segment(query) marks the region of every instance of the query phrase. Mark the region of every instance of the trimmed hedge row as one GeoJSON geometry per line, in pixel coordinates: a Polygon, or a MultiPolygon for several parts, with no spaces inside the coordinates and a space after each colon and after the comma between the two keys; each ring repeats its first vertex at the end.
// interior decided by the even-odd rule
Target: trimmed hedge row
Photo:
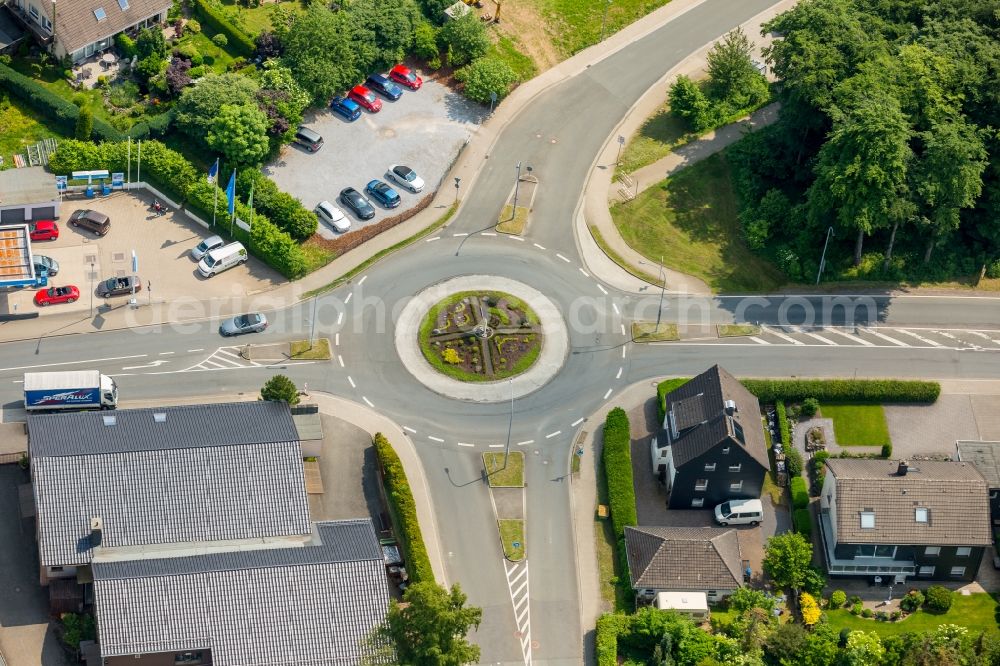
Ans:
{"type": "Polygon", "coordinates": [[[252,37],[241,28],[232,22],[227,16],[204,0],[194,0],[195,10],[202,22],[210,26],[217,32],[226,35],[228,39],[228,45],[245,57],[249,57],[255,51],[255,45],[252,37]]]}
{"type": "Polygon", "coordinates": [[[381,467],[386,493],[395,524],[399,529],[399,538],[405,554],[406,568],[412,582],[435,582],[434,574],[418,522],[415,502],[401,461],[389,442],[382,433],[376,433],[373,439],[373,444],[381,467]]]}
{"type": "Polygon", "coordinates": [[[597,619],[595,637],[595,649],[597,666],[618,666],[617,655],[618,636],[628,628],[631,618],[621,614],[606,614],[597,619]]]}
{"type": "Polygon", "coordinates": [[[793,508],[796,510],[807,509],[809,502],[809,495],[805,479],[799,475],[791,479],[790,486],[790,490],[793,508]]]}
{"type": "MultiPolygon", "coordinates": [[[[205,175],[201,173],[179,153],[168,148],[158,141],[143,141],[142,147],[141,179],[152,183],[166,195],[185,203],[187,209],[210,221],[217,196],[222,217],[226,217],[226,201],[224,193],[206,182],[205,175]]],[[[227,224],[219,224],[214,231],[247,243],[249,251],[288,278],[296,278],[305,274],[307,267],[304,253],[291,237],[270,221],[267,216],[255,212],[252,219],[252,228],[249,234],[234,226],[231,235],[227,224]]],[[[127,169],[129,148],[125,142],[108,142],[100,144],[71,140],[59,141],[56,152],[50,159],[50,168],[53,172],[67,174],[74,170],[105,169],[114,172],[123,172],[127,169]]],[[[236,216],[248,223],[251,219],[249,207],[237,200],[235,207],[236,216]]],[[[131,149],[134,163],[139,149],[134,144],[131,149]]]]}
{"type": "Polygon", "coordinates": [[[625,527],[637,525],[637,516],[630,448],[630,428],[626,412],[621,408],[615,408],[609,412],[604,428],[603,463],[608,492],[613,528],[617,539],[623,539],[625,527]]]}
{"type": "Polygon", "coordinates": [[[300,200],[280,190],[274,182],[256,170],[244,169],[237,177],[238,190],[244,197],[248,198],[252,187],[254,208],[272,220],[280,228],[296,240],[304,240],[315,234],[318,224],[318,219],[315,213],[305,208],[300,200]]]}
{"type": "MultiPolygon", "coordinates": [[[[80,110],[77,106],[57,95],[33,80],[0,63],[0,87],[40,114],[51,120],[67,135],[73,135],[80,110]]],[[[125,135],[101,119],[93,117],[93,137],[105,141],[121,141],[125,139],[125,135]]]]}
{"type": "Polygon", "coordinates": [[[812,532],[812,521],[810,512],[808,508],[796,509],[793,513],[793,522],[795,531],[808,540],[811,540],[812,532]]]}
{"type": "Polygon", "coordinates": [[[904,403],[934,403],[940,394],[940,386],[937,382],[883,379],[871,380],[836,379],[826,380],[812,379],[777,380],[773,379],[747,379],[741,383],[763,403],[771,403],[779,400],[798,402],[810,398],[815,398],[822,402],[841,402],[865,404],[904,403]]]}
{"type": "Polygon", "coordinates": [[[657,386],[658,409],[660,425],[662,424],[666,414],[666,395],[688,382],[690,378],[674,378],[660,382],[657,386]]]}

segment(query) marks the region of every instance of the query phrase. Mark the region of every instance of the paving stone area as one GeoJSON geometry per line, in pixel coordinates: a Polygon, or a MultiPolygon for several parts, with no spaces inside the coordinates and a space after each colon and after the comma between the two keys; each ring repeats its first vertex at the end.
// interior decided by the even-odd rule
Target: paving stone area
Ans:
{"type": "MultiPolygon", "coordinates": [[[[893,447],[893,458],[935,455],[953,455],[955,451],[955,441],[964,439],[977,440],[981,438],[973,402],[969,395],[946,394],[940,396],[937,402],[932,405],[889,405],[885,407],[885,414],[893,447]]],[[[991,401],[995,410],[1000,397],[992,397],[991,401]]],[[[1000,436],[999,427],[995,435],[1000,436]]]]}

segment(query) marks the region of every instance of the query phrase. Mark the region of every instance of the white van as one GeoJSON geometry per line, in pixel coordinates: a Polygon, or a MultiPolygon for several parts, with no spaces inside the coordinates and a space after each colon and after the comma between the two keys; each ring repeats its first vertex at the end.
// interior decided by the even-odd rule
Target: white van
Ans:
{"type": "Polygon", "coordinates": [[[209,278],[234,266],[245,263],[248,257],[247,252],[243,245],[237,241],[221,247],[211,250],[203,256],[198,265],[198,270],[202,276],[209,278]]]}
{"type": "Polygon", "coordinates": [[[760,499],[748,499],[746,500],[731,500],[716,506],[714,514],[716,522],[723,526],[748,524],[753,526],[761,522],[763,508],[760,499]]]}

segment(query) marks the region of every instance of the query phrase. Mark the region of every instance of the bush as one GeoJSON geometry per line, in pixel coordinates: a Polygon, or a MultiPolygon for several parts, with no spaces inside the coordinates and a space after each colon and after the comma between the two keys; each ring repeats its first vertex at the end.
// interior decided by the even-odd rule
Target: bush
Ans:
{"type": "Polygon", "coordinates": [[[439,51],[437,43],[438,31],[433,25],[426,21],[419,21],[414,25],[413,40],[413,53],[416,57],[427,61],[438,57],[439,51]]]}
{"type": "Polygon", "coordinates": [[[636,505],[630,449],[630,426],[625,411],[619,407],[609,411],[604,428],[603,463],[607,486],[613,527],[617,539],[623,539],[625,526],[635,526],[637,522],[636,505]]]}
{"type": "Polygon", "coordinates": [[[691,129],[697,132],[702,132],[711,128],[715,121],[711,104],[695,81],[685,75],[680,75],[670,88],[668,95],[671,114],[685,121],[691,129]]]}
{"type": "Polygon", "coordinates": [[[201,32],[201,25],[197,20],[192,18],[188,20],[184,27],[185,32],[189,34],[197,34],[201,32]]]}
{"type": "Polygon", "coordinates": [[[790,486],[790,491],[792,500],[793,508],[798,510],[807,508],[809,503],[809,496],[805,479],[800,476],[796,476],[791,479],[790,486]]]}
{"type": "Polygon", "coordinates": [[[881,457],[888,459],[892,457],[892,443],[884,443],[881,448],[881,457]]]}
{"type": "Polygon", "coordinates": [[[950,609],[952,602],[952,592],[948,589],[939,585],[931,585],[926,592],[926,607],[929,612],[938,613],[945,613],[950,609]]]}
{"type": "Polygon", "coordinates": [[[675,390],[687,382],[690,378],[676,378],[666,380],[657,384],[658,411],[659,415],[659,423],[662,424],[664,420],[666,412],[666,396],[671,392],[675,390]]]}
{"type": "Polygon", "coordinates": [[[93,133],[93,118],[92,113],[88,107],[84,107],[80,109],[77,119],[74,136],[79,140],[89,141],[93,133]]]}
{"type": "Polygon", "coordinates": [[[811,515],[809,509],[805,508],[806,509],[796,509],[793,513],[793,520],[795,531],[800,534],[808,540],[811,539],[812,533],[812,524],[811,515]]]}
{"type": "Polygon", "coordinates": [[[847,599],[846,593],[841,590],[835,590],[831,595],[829,601],[829,609],[837,609],[841,607],[846,603],[847,599]]]}
{"type": "Polygon", "coordinates": [[[818,400],[815,398],[807,398],[801,403],[800,414],[806,418],[812,418],[819,410],[820,405],[818,400]]]}
{"type": "Polygon", "coordinates": [[[870,619],[874,617],[874,612],[872,609],[868,608],[864,608],[861,612],[862,617],[868,618],[870,619]]]}
{"type": "Polygon", "coordinates": [[[861,602],[857,602],[852,604],[849,612],[853,615],[860,615],[863,610],[863,606],[861,602]]]}
{"type": "Polygon", "coordinates": [[[192,43],[184,43],[174,50],[174,55],[191,61],[192,66],[198,66],[202,65],[204,61],[204,57],[192,43]]]}
{"type": "Polygon", "coordinates": [[[789,401],[802,401],[813,396],[820,401],[871,404],[896,403],[934,403],[940,394],[940,385],[936,382],[885,379],[867,380],[836,379],[830,380],[806,379],[787,380],[773,379],[750,379],[742,381],[743,385],[762,402],[768,403],[780,400],[789,401]]]}
{"type": "Polygon", "coordinates": [[[484,56],[490,48],[490,41],[486,28],[473,11],[446,23],[438,34],[445,51],[448,53],[448,65],[454,67],[460,67],[470,63],[484,56]]]}
{"type": "Polygon", "coordinates": [[[862,604],[862,599],[857,595],[850,595],[847,600],[850,605],[862,604]]]}
{"type": "Polygon", "coordinates": [[[236,25],[230,21],[228,17],[223,14],[221,10],[210,4],[209,0],[193,0],[195,9],[200,19],[218,33],[225,34],[234,51],[243,56],[249,56],[254,52],[255,46],[252,38],[236,25]]]}
{"type": "Polygon", "coordinates": [[[620,614],[605,614],[599,618],[596,624],[595,647],[597,666],[617,666],[618,636],[628,628],[631,617],[620,614]]]}
{"type": "Polygon", "coordinates": [[[133,39],[123,32],[115,36],[115,43],[120,55],[124,59],[130,59],[138,54],[135,42],[133,39]]]}
{"type": "Polygon", "coordinates": [[[987,266],[986,277],[993,279],[1000,278],[1000,258],[991,262],[987,266]]]}
{"type": "Polygon", "coordinates": [[[455,75],[456,79],[464,83],[463,93],[470,99],[485,104],[491,102],[491,94],[495,94],[498,101],[502,100],[509,92],[511,87],[517,80],[517,76],[511,67],[505,62],[497,58],[479,58],[471,64],[457,71],[455,75]]]}
{"type": "Polygon", "coordinates": [[[885,611],[876,611],[875,616],[876,620],[881,621],[888,621],[890,615],[885,611]]]}
{"type": "Polygon", "coordinates": [[[911,589],[900,601],[900,606],[902,610],[912,613],[919,609],[925,603],[925,597],[923,593],[916,589],[911,589]]]}
{"type": "Polygon", "coordinates": [[[405,557],[406,566],[411,582],[435,582],[434,574],[422,535],[417,517],[416,506],[402,463],[388,440],[380,433],[376,433],[372,440],[381,470],[387,498],[405,557]]]}
{"type": "Polygon", "coordinates": [[[900,610],[896,610],[891,613],[890,618],[893,622],[897,621],[902,617],[902,613],[900,610]]]}
{"type": "Polygon", "coordinates": [[[298,389],[292,380],[284,375],[279,374],[273,376],[265,382],[261,390],[260,400],[284,402],[291,406],[297,405],[300,400],[298,389]]]}
{"type": "Polygon", "coordinates": [[[228,39],[225,34],[220,32],[213,36],[211,40],[217,47],[223,48],[228,45],[228,39]]]}

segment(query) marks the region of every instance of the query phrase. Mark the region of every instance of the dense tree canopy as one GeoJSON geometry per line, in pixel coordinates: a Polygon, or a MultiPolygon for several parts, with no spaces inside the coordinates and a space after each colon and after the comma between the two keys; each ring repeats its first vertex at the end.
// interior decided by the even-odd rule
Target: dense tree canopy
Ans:
{"type": "Polygon", "coordinates": [[[480,649],[465,638],[471,627],[478,627],[482,617],[482,608],[465,606],[467,598],[456,584],[449,591],[433,582],[421,582],[411,585],[406,591],[403,598],[404,604],[392,601],[384,623],[375,632],[375,643],[391,648],[395,654],[395,663],[416,665],[455,666],[478,662],[480,649]]]}

